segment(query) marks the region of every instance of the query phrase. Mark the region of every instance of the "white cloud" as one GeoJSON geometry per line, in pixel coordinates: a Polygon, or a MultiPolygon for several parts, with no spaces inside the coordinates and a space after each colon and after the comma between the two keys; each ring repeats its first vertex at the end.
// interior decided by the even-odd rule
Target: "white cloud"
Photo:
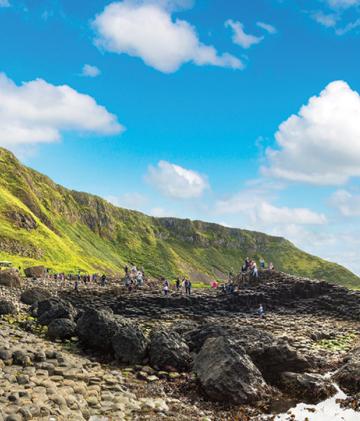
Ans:
{"type": "Polygon", "coordinates": [[[9,0],[0,0],[0,8],[9,7],[10,7],[10,3],[9,0]]]}
{"type": "Polygon", "coordinates": [[[245,33],[244,29],[244,25],[240,22],[229,19],[225,23],[225,27],[230,27],[233,31],[233,35],[232,39],[234,43],[246,49],[250,48],[252,45],[259,44],[264,38],[263,36],[259,37],[245,33]]]}
{"type": "Polygon", "coordinates": [[[337,190],[331,197],[330,201],[333,206],[338,209],[341,214],[346,217],[353,217],[360,216],[360,195],[353,194],[346,190],[337,190]]]}
{"type": "Polygon", "coordinates": [[[270,166],[261,168],[264,174],[284,179],[321,185],[340,185],[345,183],[352,177],[360,177],[360,97],[358,93],[350,88],[348,84],[343,81],[336,81],[331,83],[317,96],[311,97],[307,105],[302,106],[298,114],[292,116],[280,125],[279,129],[275,136],[279,150],[267,149],[267,156],[270,166]]]}
{"type": "Polygon", "coordinates": [[[342,28],[338,28],[336,31],[336,34],[342,36],[340,35],[344,35],[349,32],[359,27],[360,25],[360,19],[358,19],[353,22],[351,22],[346,25],[342,28]]]}
{"type": "Polygon", "coordinates": [[[118,207],[122,207],[139,210],[140,209],[148,202],[147,197],[140,193],[135,192],[133,193],[126,193],[122,195],[118,196],[112,195],[106,197],[105,199],[109,202],[118,207]]]}
{"type": "Polygon", "coordinates": [[[324,214],[320,214],[306,208],[300,208],[278,207],[269,202],[270,198],[267,192],[260,190],[247,189],[227,199],[216,202],[215,212],[218,214],[242,214],[248,217],[249,221],[253,224],[264,227],[279,225],[295,224],[304,225],[320,225],[325,224],[327,220],[324,214]]]}
{"type": "Polygon", "coordinates": [[[196,172],[168,162],[166,161],[159,161],[157,167],[150,166],[145,179],[162,193],[167,196],[179,199],[188,199],[200,197],[209,186],[206,177],[196,172]]]}
{"type": "Polygon", "coordinates": [[[151,2],[129,0],[109,4],[101,14],[97,15],[92,25],[97,33],[96,45],[108,51],[140,58],[148,65],[164,73],[171,73],[177,71],[184,63],[192,62],[199,66],[208,65],[240,69],[244,67],[242,62],[237,58],[227,53],[219,55],[214,47],[201,43],[194,27],[184,20],[173,19],[169,10],[164,7],[164,2],[155,1],[151,2]]]}
{"type": "Polygon", "coordinates": [[[262,22],[257,22],[257,26],[263,29],[270,34],[275,34],[277,33],[277,29],[272,25],[262,22]]]}
{"type": "Polygon", "coordinates": [[[175,215],[170,215],[166,210],[160,207],[156,207],[151,209],[150,208],[149,215],[151,216],[158,217],[162,217],[173,216],[175,215]]]}
{"type": "Polygon", "coordinates": [[[87,64],[86,63],[83,67],[81,75],[85,77],[96,77],[100,75],[101,73],[100,69],[98,67],[87,64]]]}
{"type": "Polygon", "coordinates": [[[327,14],[322,11],[315,11],[311,13],[311,16],[315,21],[328,28],[333,27],[335,27],[339,18],[338,15],[334,14],[327,14]]]}
{"type": "Polygon", "coordinates": [[[120,134],[123,130],[115,115],[111,114],[102,106],[98,105],[94,99],[90,96],[82,94],[67,85],[55,86],[41,79],[37,79],[18,86],[3,73],[0,73],[0,121],[1,145],[10,147],[22,144],[31,144],[55,142],[61,140],[61,133],[65,131],[73,131],[109,135],[120,134]]]}
{"type": "Polygon", "coordinates": [[[360,5],[360,0],[327,0],[328,5],[332,8],[336,9],[340,8],[345,9],[354,6],[360,5]]]}

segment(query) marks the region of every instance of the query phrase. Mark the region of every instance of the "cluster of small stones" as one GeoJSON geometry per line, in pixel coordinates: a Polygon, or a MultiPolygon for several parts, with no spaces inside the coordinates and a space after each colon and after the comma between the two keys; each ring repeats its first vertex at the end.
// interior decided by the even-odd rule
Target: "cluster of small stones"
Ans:
{"type": "Polygon", "coordinates": [[[148,367],[128,368],[123,369],[105,366],[82,356],[67,352],[60,344],[52,343],[10,325],[5,321],[0,321],[0,421],[21,421],[25,420],[54,421],[71,420],[75,421],[88,420],[92,421],[164,419],[171,420],[211,420],[205,413],[193,406],[186,405],[179,400],[160,393],[161,387],[152,394],[143,387],[151,388],[152,383],[160,380],[161,376],[180,377],[179,373],[155,373],[148,367]]]}

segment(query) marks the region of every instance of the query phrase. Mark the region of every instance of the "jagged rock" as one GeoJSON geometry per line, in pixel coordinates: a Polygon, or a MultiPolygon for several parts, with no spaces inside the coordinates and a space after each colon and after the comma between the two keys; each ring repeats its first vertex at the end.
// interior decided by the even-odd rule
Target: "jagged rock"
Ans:
{"type": "Polygon", "coordinates": [[[244,350],[242,350],[232,341],[226,337],[208,338],[194,360],[194,370],[206,395],[213,400],[224,402],[231,402],[237,404],[252,403],[262,399],[267,396],[268,388],[260,372],[251,360],[244,350]]]}
{"type": "Polygon", "coordinates": [[[15,304],[10,301],[6,300],[0,300],[0,315],[15,314],[17,313],[17,309],[15,305],[15,304]]]}
{"type": "Polygon", "coordinates": [[[66,340],[64,339],[69,339],[75,335],[76,329],[76,323],[70,319],[66,319],[62,318],[63,319],[56,319],[51,322],[48,326],[48,335],[52,340],[57,339],[66,340]]]}
{"type": "Polygon", "coordinates": [[[339,384],[342,389],[348,393],[354,394],[360,392],[360,348],[355,348],[347,357],[343,366],[336,372],[334,376],[334,380],[339,384]]]}
{"type": "Polygon", "coordinates": [[[297,372],[295,373],[303,372],[312,367],[311,364],[305,357],[300,354],[286,342],[276,342],[270,345],[255,347],[249,352],[250,356],[254,363],[259,369],[267,382],[273,384],[277,384],[280,379],[281,373],[286,372],[297,372]]]}
{"type": "Polygon", "coordinates": [[[157,330],[159,331],[153,331],[150,338],[150,346],[149,355],[151,364],[161,369],[166,369],[170,367],[174,368],[180,371],[186,371],[190,368],[191,358],[188,346],[179,334],[173,331],[157,330]]]}
{"type": "Polygon", "coordinates": [[[123,363],[134,364],[141,364],[145,357],[149,342],[140,328],[133,323],[122,318],[117,317],[117,330],[115,334],[112,338],[112,345],[115,356],[117,360],[123,363]]]}
{"type": "Polygon", "coordinates": [[[46,276],[47,271],[45,267],[43,266],[33,266],[35,267],[31,267],[24,269],[24,272],[27,278],[42,278],[46,276]]]}
{"type": "Polygon", "coordinates": [[[76,311],[72,305],[68,302],[57,298],[51,298],[46,300],[38,302],[37,309],[38,322],[43,325],[49,325],[52,321],[56,319],[63,318],[73,320],[76,315],[76,311]]]}
{"type": "Polygon", "coordinates": [[[21,280],[17,271],[18,270],[12,269],[8,269],[10,270],[0,270],[0,285],[1,285],[12,288],[20,288],[22,284],[21,280]]]}
{"type": "Polygon", "coordinates": [[[93,349],[108,353],[112,353],[113,349],[112,344],[112,339],[118,331],[118,324],[113,313],[106,310],[87,309],[77,321],[77,332],[80,339],[83,344],[93,349]]]}
{"type": "Polygon", "coordinates": [[[31,305],[37,302],[43,301],[48,299],[51,297],[51,293],[46,290],[42,288],[34,287],[36,288],[31,288],[24,291],[21,295],[21,301],[25,304],[31,305]]]}
{"type": "Polygon", "coordinates": [[[336,388],[330,381],[325,379],[319,374],[285,372],[281,374],[280,384],[280,388],[289,395],[293,396],[307,404],[316,404],[332,396],[336,393],[336,388]]]}
{"type": "Polygon", "coordinates": [[[191,352],[198,353],[207,339],[210,338],[215,338],[221,336],[228,336],[229,333],[227,328],[219,325],[209,324],[208,325],[204,325],[190,331],[185,334],[185,338],[191,352]]]}

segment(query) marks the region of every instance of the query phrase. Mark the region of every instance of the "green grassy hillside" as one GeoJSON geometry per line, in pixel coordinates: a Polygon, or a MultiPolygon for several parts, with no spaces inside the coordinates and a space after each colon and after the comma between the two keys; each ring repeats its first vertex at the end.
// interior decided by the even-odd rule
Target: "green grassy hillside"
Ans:
{"type": "Polygon", "coordinates": [[[56,271],[106,271],[114,273],[122,272],[123,265],[132,262],[144,267],[147,272],[154,276],[169,276],[188,275],[197,280],[201,280],[224,276],[229,270],[238,271],[244,258],[248,256],[258,259],[263,256],[266,261],[272,261],[277,269],[296,274],[323,279],[354,287],[360,287],[360,279],[345,268],[305,253],[283,238],[269,236],[261,233],[228,228],[214,224],[173,218],[153,218],[138,212],[118,208],[98,197],[89,194],[72,191],[56,184],[47,177],[22,165],[10,152],[0,148],[0,260],[10,260],[16,265],[24,266],[42,264],[56,271]]]}

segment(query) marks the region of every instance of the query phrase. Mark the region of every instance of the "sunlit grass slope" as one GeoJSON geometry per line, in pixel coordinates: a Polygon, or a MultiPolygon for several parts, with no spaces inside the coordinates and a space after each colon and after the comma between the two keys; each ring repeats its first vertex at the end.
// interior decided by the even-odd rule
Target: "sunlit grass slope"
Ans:
{"type": "Polygon", "coordinates": [[[24,267],[29,265],[42,264],[56,271],[103,271],[115,273],[121,272],[124,265],[131,262],[144,267],[147,272],[154,276],[168,276],[189,275],[198,280],[224,277],[228,271],[238,271],[244,258],[248,256],[257,258],[264,257],[266,261],[272,261],[277,269],[290,273],[327,280],[348,286],[360,288],[360,279],[343,267],[304,253],[287,240],[255,232],[229,228],[214,224],[173,218],[153,218],[137,212],[115,207],[101,198],[89,194],[72,191],[56,184],[47,177],[22,165],[10,152],[0,148],[0,260],[9,260],[18,266],[24,267]]]}

